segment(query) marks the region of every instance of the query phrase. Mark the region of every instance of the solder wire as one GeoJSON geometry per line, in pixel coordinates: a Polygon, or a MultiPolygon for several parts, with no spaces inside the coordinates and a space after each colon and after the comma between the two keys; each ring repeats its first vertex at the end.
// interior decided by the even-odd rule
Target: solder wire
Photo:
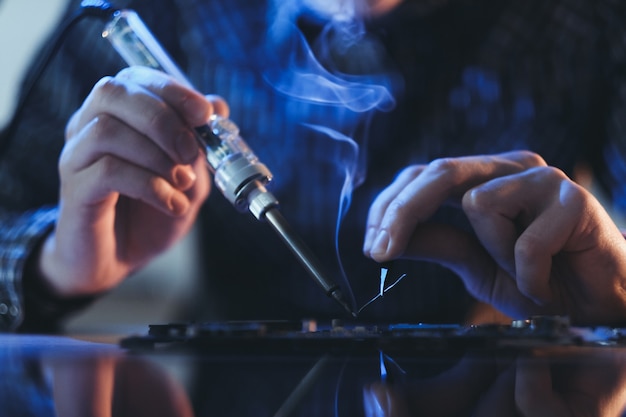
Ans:
{"type": "Polygon", "coordinates": [[[397,285],[400,281],[406,277],[406,274],[402,274],[394,283],[385,288],[384,286],[387,275],[387,268],[381,268],[381,275],[380,292],[366,303],[357,311],[357,315],[361,313],[361,311],[378,299],[383,297],[385,293],[397,285]]]}

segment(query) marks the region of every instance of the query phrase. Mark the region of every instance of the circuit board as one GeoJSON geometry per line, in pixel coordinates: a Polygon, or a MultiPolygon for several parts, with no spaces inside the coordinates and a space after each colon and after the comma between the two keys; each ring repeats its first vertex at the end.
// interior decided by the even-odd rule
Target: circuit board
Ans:
{"type": "Polygon", "coordinates": [[[434,350],[498,349],[577,345],[598,346],[618,346],[626,344],[626,328],[597,327],[593,328],[572,327],[568,318],[559,316],[538,316],[523,320],[516,320],[507,325],[493,324],[469,326],[440,324],[408,323],[386,324],[367,324],[334,320],[328,323],[321,323],[314,320],[290,321],[243,321],[159,324],[151,325],[147,334],[128,337],[121,341],[121,346],[130,350],[198,350],[202,352],[235,354],[240,353],[271,354],[305,354],[334,353],[369,354],[383,351],[390,354],[434,350]]]}

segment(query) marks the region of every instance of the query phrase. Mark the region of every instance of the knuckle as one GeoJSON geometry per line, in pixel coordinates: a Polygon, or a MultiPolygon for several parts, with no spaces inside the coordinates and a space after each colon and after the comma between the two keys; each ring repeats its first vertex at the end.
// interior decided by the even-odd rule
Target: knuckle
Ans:
{"type": "Polygon", "coordinates": [[[101,178],[107,178],[114,177],[120,169],[120,161],[116,158],[109,154],[105,154],[98,160],[97,164],[99,173],[101,178]]]}
{"type": "Polygon", "coordinates": [[[90,133],[96,138],[107,138],[116,136],[119,132],[120,126],[120,122],[114,117],[108,114],[104,113],[94,118],[89,128],[91,132],[90,133]]]}
{"type": "Polygon", "coordinates": [[[524,166],[531,167],[543,167],[547,166],[546,161],[538,154],[534,152],[526,150],[517,151],[518,156],[519,154],[519,159],[524,166]]]}
{"type": "Polygon", "coordinates": [[[397,177],[400,180],[410,180],[417,177],[420,173],[422,170],[422,166],[418,165],[410,165],[410,166],[403,168],[400,172],[397,177]]]}
{"type": "Polygon", "coordinates": [[[92,90],[92,94],[99,95],[118,95],[126,93],[126,86],[117,79],[113,77],[109,76],[105,76],[97,82],[92,90]]]}
{"type": "Polygon", "coordinates": [[[453,173],[458,169],[459,163],[456,159],[452,158],[437,158],[428,165],[428,169],[432,171],[444,173],[453,173]]]}
{"type": "Polygon", "coordinates": [[[432,175],[439,180],[451,185],[459,183],[459,178],[461,166],[461,162],[457,159],[453,158],[445,157],[433,160],[426,169],[429,170],[432,175]]]}
{"type": "Polygon", "coordinates": [[[398,217],[402,217],[403,213],[407,212],[409,206],[408,201],[400,197],[395,197],[389,204],[386,211],[388,217],[394,219],[398,217]]]}
{"type": "Polygon", "coordinates": [[[528,172],[536,181],[544,183],[554,183],[569,182],[566,174],[560,169],[555,166],[537,166],[529,169],[528,172]]]}
{"type": "Polygon", "coordinates": [[[432,161],[428,166],[433,170],[445,172],[452,171],[458,166],[458,162],[453,158],[448,157],[438,158],[432,161]]]}
{"type": "Polygon", "coordinates": [[[147,67],[139,66],[130,66],[122,69],[118,72],[115,78],[126,80],[132,79],[138,71],[142,71],[142,70],[147,67]]]}
{"type": "Polygon", "coordinates": [[[566,179],[562,179],[560,183],[560,198],[563,204],[570,208],[571,210],[582,211],[584,207],[591,206],[597,200],[589,192],[579,185],[566,179]]]}
{"type": "Polygon", "coordinates": [[[514,250],[516,257],[522,260],[528,259],[533,257],[535,250],[535,239],[528,234],[521,236],[517,239],[514,250]]]}
{"type": "Polygon", "coordinates": [[[462,205],[463,209],[467,214],[478,213],[484,213],[491,206],[492,202],[490,193],[486,192],[480,187],[476,187],[469,190],[463,195],[462,200],[462,205]]]}

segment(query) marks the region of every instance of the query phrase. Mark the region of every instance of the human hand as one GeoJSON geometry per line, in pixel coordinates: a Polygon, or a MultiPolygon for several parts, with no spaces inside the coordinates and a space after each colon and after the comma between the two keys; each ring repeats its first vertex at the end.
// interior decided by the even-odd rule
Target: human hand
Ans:
{"type": "Polygon", "coordinates": [[[626,315],[626,242],[611,218],[593,196],[564,175],[560,170],[547,166],[539,156],[528,152],[513,152],[499,155],[443,159],[424,166],[415,166],[404,171],[376,200],[370,210],[364,253],[379,262],[399,257],[405,257],[437,262],[455,271],[463,280],[469,292],[480,300],[491,304],[509,316],[523,318],[536,314],[568,314],[575,324],[608,324],[623,321],[626,315]],[[476,237],[447,225],[428,223],[428,219],[446,202],[457,203],[468,217],[476,237]]]}
{"type": "Polygon", "coordinates": [[[123,70],[114,77],[106,77],[96,84],[80,109],[73,116],[66,127],[66,143],[59,162],[61,184],[58,222],[56,228],[43,245],[39,265],[40,272],[55,293],[61,296],[92,294],[112,288],[133,271],[141,267],[180,239],[189,231],[210,191],[210,180],[203,155],[193,134],[193,127],[203,125],[214,112],[227,116],[228,110],[226,103],[217,98],[210,100],[178,83],[164,73],[141,67],[133,67],[123,70]]]}

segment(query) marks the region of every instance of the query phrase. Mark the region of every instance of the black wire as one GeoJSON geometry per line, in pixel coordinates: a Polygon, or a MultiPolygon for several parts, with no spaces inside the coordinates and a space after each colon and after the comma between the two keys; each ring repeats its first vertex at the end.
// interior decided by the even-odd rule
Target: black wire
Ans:
{"type": "Polygon", "coordinates": [[[111,17],[118,9],[114,8],[111,4],[105,1],[97,0],[83,0],[79,8],[69,17],[63,21],[51,39],[49,45],[31,67],[32,68],[28,76],[23,83],[21,93],[12,118],[7,126],[0,133],[0,158],[4,155],[7,150],[14,135],[25,108],[26,103],[32,94],[35,86],[38,83],[50,62],[55,56],[61,47],[73,27],[85,18],[92,17],[107,19],[111,17]]]}

